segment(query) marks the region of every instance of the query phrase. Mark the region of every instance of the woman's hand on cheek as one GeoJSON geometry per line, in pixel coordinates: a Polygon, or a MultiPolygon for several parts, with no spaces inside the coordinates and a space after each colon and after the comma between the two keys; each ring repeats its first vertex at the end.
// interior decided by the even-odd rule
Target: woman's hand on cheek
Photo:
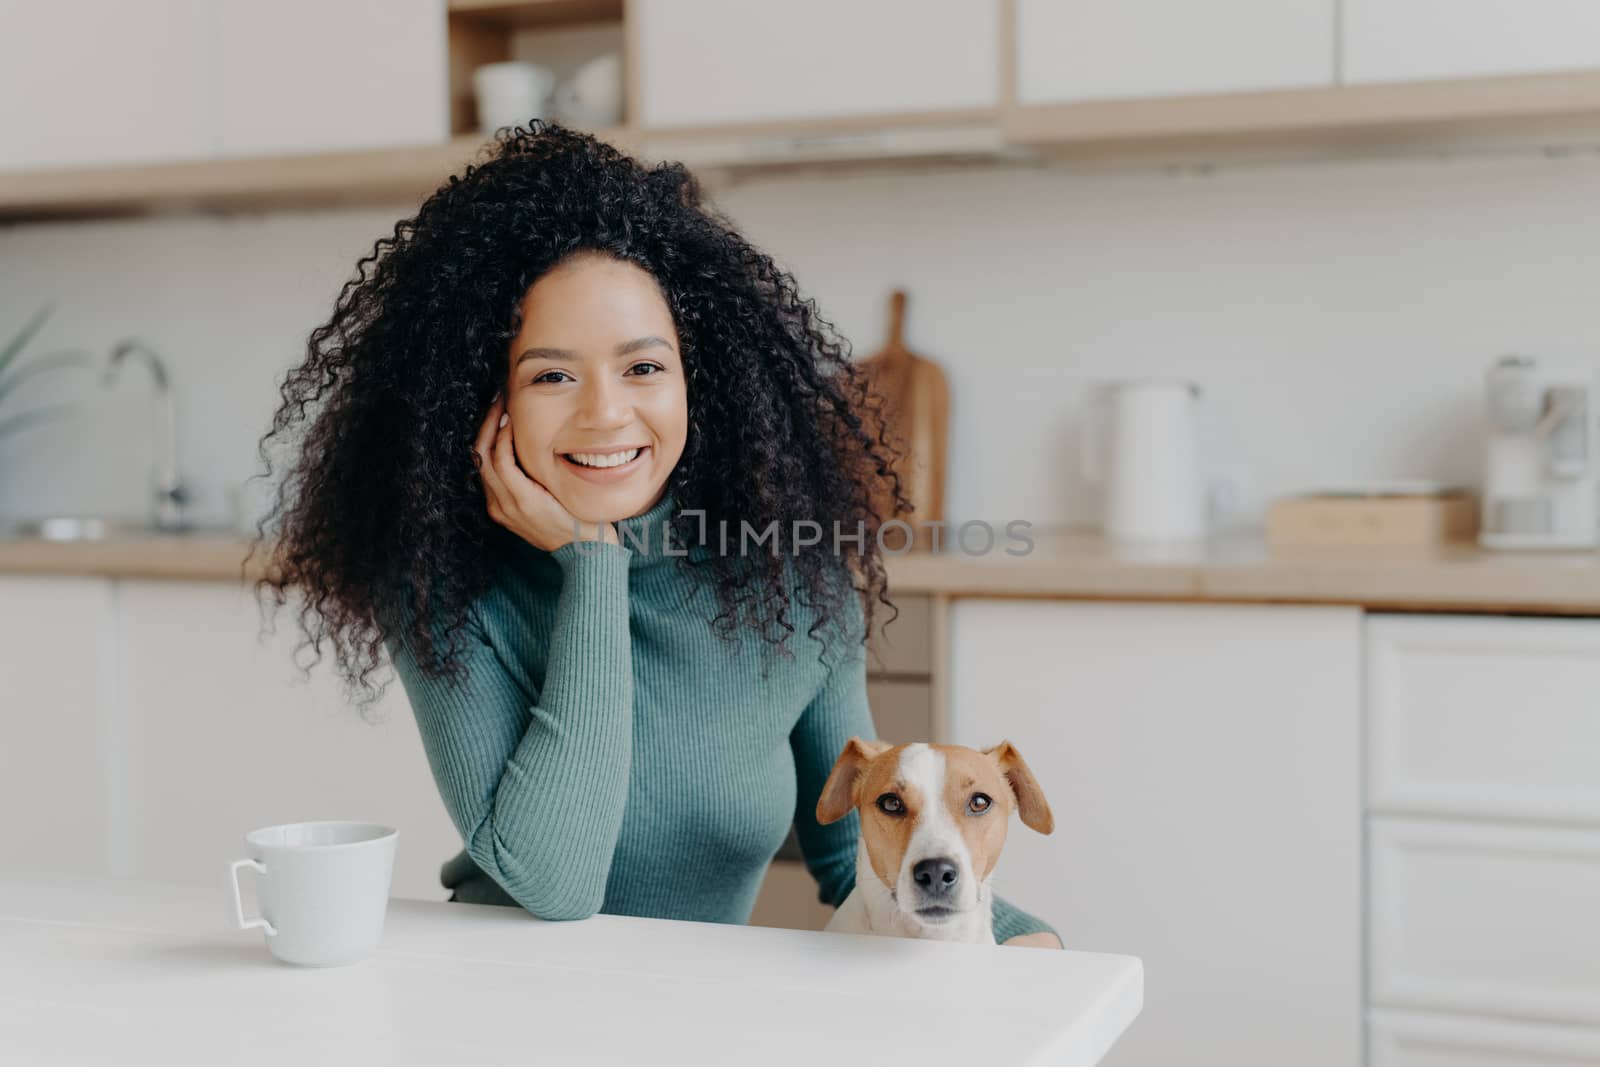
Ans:
{"type": "MultiPolygon", "coordinates": [[[[536,547],[552,552],[574,540],[575,517],[541,484],[527,475],[518,464],[514,450],[511,423],[506,415],[503,394],[494,400],[481,425],[474,446],[474,456],[484,487],[488,513],[492,519],[536,547]]],[[[613,523],[585,524],[577,539],[620,543],[613,523]]]]}

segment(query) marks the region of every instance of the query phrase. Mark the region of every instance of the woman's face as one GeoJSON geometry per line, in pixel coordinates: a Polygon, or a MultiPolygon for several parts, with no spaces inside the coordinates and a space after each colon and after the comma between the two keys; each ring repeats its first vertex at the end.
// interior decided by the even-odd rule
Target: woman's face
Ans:
{"type": "Polygon", "coordinates": [[[657,502],[684,450],[688,421],[686,384],[672,316],[652,275],[632,264],[597,255],[582,255],[546,273],[528,291],[522,301],[522,327],[511,345],[505,395],[516,457],[524,472],[547,489],[576,518],[585,522],[612,522],[642,513],[657,502]]]}

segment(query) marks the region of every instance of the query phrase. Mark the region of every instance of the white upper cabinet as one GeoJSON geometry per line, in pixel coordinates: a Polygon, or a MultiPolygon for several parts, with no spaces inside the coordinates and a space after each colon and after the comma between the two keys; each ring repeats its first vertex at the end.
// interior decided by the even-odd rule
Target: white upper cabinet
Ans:
{"type": "Polygon", "coordinates": [[[5,101],[4,137],[0,137],[0,169],[30,169],[204,158],[212,151],[213,94],[209,90],[209,44],[213,20],[206,0],[75,0],[7,0],[0,16],[0,100],[5,101]]]}
{"type": "Polygon", "coordinates": [[[1342,0],[1343,80],[1351,84],[1547,72],[1600,67],[1600,4],[1594,0],[1342,0]]]}
{"type": "Polygon", "coordinates": [[[1331,86],[1335,75],[1335,9],[1333,0],[1016,0],[1016,79],[1018,104],[1031,104],[1331,86]]]}
{"type": "Polygon", "coordinates": [[[449,135],[447,76],[447,14],[441,0],[223,0],[218,4],[219,154],[231,156],[355,149],[444,141],[449,135]]]}
{"type": "Polygon", "coordinates": [[[989,0],[922,0],[911,6],[900,0],[810,0],[806,3],[752,3],[747,0],[635,0],[629,10],[635,26],[641,124],[646,128],[775,121],[994,107],[998,94],[998,4],[989,0]]]}

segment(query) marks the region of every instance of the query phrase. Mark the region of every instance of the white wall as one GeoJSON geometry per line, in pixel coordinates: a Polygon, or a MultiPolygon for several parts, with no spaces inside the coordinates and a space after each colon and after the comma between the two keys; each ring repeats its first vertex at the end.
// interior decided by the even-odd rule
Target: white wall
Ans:
{"type": "MultiPolygon", "coordinates": [[[[951,516],[1043,522],[1092,520],[1095,500],[1075,476],[1074,414],[1083,382],[1110,374],[1187,374],[1205,384],[1211,462],[1247,477],[1246,505],[1278,492],[1363,478],[1426,476],[1476,482],[1479,467],[1478,406],[1482,370],[1504,350],[1600,361],[1600,317],[1593,312],[1600,271],[1600,158],[1584,153],[1564,158],[1523,157],[1257,166],[1173,175],[1152,171],[995,170],[769,179],[728,188],[719,202],[755,242],[775,254],[864,356],[881,343],[887,291],[898,284],[911,292],[908,343],[946,366],[952,382],[951,516]]],[[[0,334],[48,297],[60,304],[47,340],[103,349],[128,332],[144,336],[173,362],[180,392],[183,465],[202,493],[196,510],[225,519],[224,486],[249,475],[282,371],[301,357],[306,333],[323,318],[357,255],[393,222],[393,209],[246,217],[49,224],[0,230],[0,334]]],[[[131,375],[113,396],[86,396],[86,418],[0,444],[0,516],[88,510],[138,512],[146,497],[148,385],[131,375]]]]}

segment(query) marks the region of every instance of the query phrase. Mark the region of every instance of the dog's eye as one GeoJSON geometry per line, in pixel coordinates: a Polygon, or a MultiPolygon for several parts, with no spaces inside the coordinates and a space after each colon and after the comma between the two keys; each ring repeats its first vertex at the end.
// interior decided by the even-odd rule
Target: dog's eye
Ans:
{"type": "Polygon", "coordinates": [[[903,813],[903,804],[900,797],[893,793],[886,793],[879,796],[876,801],[878,808],[887,814],[896,815],[903,813]]]}
{"type": "Polygon", "coordinates": [[[975,814],[982,814],[990,808],[992,801],[988,795],[981,793],[975,793],[969,800],[968,809],[975,814]]]}

